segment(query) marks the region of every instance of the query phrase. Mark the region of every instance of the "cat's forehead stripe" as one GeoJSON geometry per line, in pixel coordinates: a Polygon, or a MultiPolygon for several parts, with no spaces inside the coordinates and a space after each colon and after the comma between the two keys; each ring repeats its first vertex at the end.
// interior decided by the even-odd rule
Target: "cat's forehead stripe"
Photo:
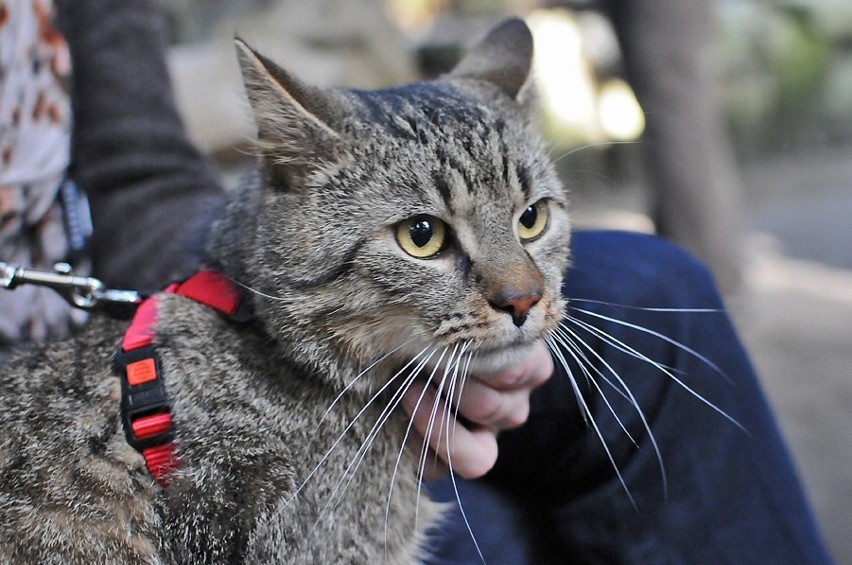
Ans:
{"type": "Polygon", "coordinates": [[[450,184],[441,174],[433,174],[433,179],[435,187],[440,195],[446,207],[450,214],[455,213],[455,208],[453,204],[452,191],[450,184]]]}
{"type": "Polygon", "coordinates": [[[523,163],[517,163],[514,168],[515,175],[517,176],[518,182],[526,200],[528,203],[532,198],[532,185],[528,168],[523,163]]]}
{"type": "Polygon", "coordinates": [[[445,88],[441,82],[403,86],[375,91],[366,91],[354,90],[350,91],[360,103],[359,117],[364,120],[381,126],[391,135],[404,138],[417,138],[422,129],[433,129],[433,133],[468,120],[482,120],[483,109],[450,88],[445,88]]]}
{"type": "Polygon", "coordinates": [[[510,146],[502,132],[502,128],[496,127],[493,132],[487,135],[477,136],[476,142],[469,136],[461,137],[452,145],[439,145],[434,148],[437,168],[433,175],[434,187],[451,213],[457,208],[454,203],[457,199],[474,200],[486,194],[496,201],[502,201],[509,197],[510,201],[531,202],[534,193],[529,167],[513,158],[517,152],[510,150],[510,146]]]}
{"type": "Polygon", "coordinates": [[[469,167],[464,164],[458,156],[449,151],[443,146],[436,147],[436,155],[440,169],[444,171],[450,171],[460,178],[469,194],[472,195],[475,188],[474,179],[471,177],[469,167]]]}
{"type": "Polygon", "coordinates": [[[435,158],[428,186],[411,187],[417,191],[425,190],[451,214],[457,212],[459,200],[469,201],[486,195],[496,199],[510,198],[515,203],[521,200],[529,202],[533,195],[530,170],[517,158],[525,153],[518,145],[524,143],[522,131],[515,128],[499,112],[465,95],[451,84],[438,81],[374,91],[350,91],[358,101],[358,119],[377,129],[390,142],[395,139],[401,142],[391,154],[416,159],[415,165],[428,163],[430,154],[435,158]]]}

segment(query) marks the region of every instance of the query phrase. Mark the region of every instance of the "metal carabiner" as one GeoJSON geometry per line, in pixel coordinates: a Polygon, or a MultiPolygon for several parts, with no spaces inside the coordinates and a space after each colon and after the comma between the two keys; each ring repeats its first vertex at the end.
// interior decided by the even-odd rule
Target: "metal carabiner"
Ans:
{"type": "Polygon", "coordinates": [[[112,305],[127,308],[134,308],[144,299],[138,292],[130,290],[107,289],[102,281],[93,277],[75,275],[70,265],[66,263],[55,263],[53,271],[25,268],[19,265],[13,265],[0,261],[0,287],[11,290],[23,284],[30,284],[51,288],[57,292],[74,307],[89,311],[102,308],[108,308],[112,305]]]}

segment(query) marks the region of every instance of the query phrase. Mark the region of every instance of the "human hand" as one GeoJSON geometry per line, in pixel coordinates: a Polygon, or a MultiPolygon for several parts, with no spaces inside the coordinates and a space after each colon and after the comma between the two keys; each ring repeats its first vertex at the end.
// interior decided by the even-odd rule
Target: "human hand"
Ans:
{"type": "Polygon", "coordinates": [[[413,422],[413,435],[409,444],[419,457],[426,437],[433,456],[424,466],[424,479],[431,480],[440,477],[450,466],[460,476],[470,479],[481,477],[494,466],[497,456],[497,436],[501,430],[518,427],[527,420],[529,413],[529,398],[532,391],[546,381],[553,372],[552,360],[544,343],[539,341],[534,346],[529,356],[517,365],[495,373],[470,375],[459,398],[451,398],[449,430],[447,426],[447,402],[436,399],[437,389],[418,381],[411,386],[402,399],[403,407],[413,422]],[[457,406],[457,413],[468,422],[467,427],[455,419],[457,406]],[[437,402],[434,418],[431,413],[437,402]]]}

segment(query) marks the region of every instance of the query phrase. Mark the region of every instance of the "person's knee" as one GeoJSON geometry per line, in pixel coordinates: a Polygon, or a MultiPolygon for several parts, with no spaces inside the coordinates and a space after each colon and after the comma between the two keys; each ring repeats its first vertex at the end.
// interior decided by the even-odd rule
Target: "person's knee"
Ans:
{"type": "Polygon", "coordinates": [[[633,234],[633,245],[627,243],[633,250],[637,263],[635,276],[647,288],[653,291],[655,296],[671,296],[686,304],[708,301],[716,302],[718,297],[715,281],[709,269],[694,256],[684,249],[665,239],[653,236],[633,234]]]}
{"type": "MultiPolygon", "coordinates": [[[[719,294],[710,271],[691,254],[667,240],[655,236],[630,232],[602,231],[598,232],[577,232],[574,237],[572,265],[566,278],[566,294],[570,300],[572,292],[584,292],[598,295],[596,298],[624,305],[648,307],[689,308],[718,308],[720,304],[719,294]]],[[[577,296],[582,299],[590,296],[577,296]]]]}

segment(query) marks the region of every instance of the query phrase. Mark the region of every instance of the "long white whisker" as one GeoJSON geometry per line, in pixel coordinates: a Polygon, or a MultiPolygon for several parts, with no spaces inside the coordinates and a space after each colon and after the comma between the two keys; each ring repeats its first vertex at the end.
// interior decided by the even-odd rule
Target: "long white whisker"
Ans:
{"type": "Polygon", "coordinates": [[[651,359],[634,348],[615,338],[605,332],[594,326],[576,318],[570,316],[569,320],[590,333],[599,337],[607,343],[626,351],[631,355],[653,366],[670,378],[690,394],[705,404],[728,420],[747,434],[749,433],[737,420],[690,387],[679,378],[667,367],[651,359]]]}
{"type": "MultiPolygon", "coordinates": [[[[562,345],[567,352],[576,362],[586,377],[588,382],[594,387],[622,430],[633,444],[638,447],[638,443],[623,422],[595,378],[591,373],[589,367],[594,368],[576,344],[567,336],[560,335],[555,332],[552,336],[555,341],[562,345]]],[[[619,390],[618,392],[623,395],[625,394],[619,390]]],[[[600,376],[601,373],[595,369],[600,376]]]]}
{"type": "MultiPolygon", "coordinates": [[[[414,421],[413,416],[409,420],[394,467],[388,494],[386,509],[386,516],[385,531],[387,531],[390,511],[390,506],[396,478],[404,451],[413,427],[414,421]]],[[[447,348],[444,348],[415,404],[412,414],[418,411],[436,371],[447,352],[447,348]]],[[[414,374],[416,379],[425,363],[418,366],[417,370],[414,374]]],[[[414,381],[412,380],[406,387],[406,391],[414,381]]],[[[422,477],[418,477],[418,481],[422,482],[422,477]]],[[[438,349],[435,346],[433,353],[438,349]]],[[[417,503],[419,508],[419,495],[417,503]]],[[[415,512],[415,524],[417,514],[415,512]]],[[[418,485],[418,496],[420,491],[418,485]]]]}
{"type": "Polygon", "coordinates": [[[663,486],[664,497],[668,499],[668,483],[667,476],[661,452],[655,437],[652,431],[649,423],[640,405],[627,384],[623,379],[605,359],[583,340],[579,334],[566,326],[560,324],[559,330],[566,332],[573,337],[572,343],[576,344],[578,343],[592,354],[618,382],[623,388],[629,400],[636,410],[645,430],[647,431],[649,440],[656,455],[660,469],[663,486]]]}
{"type": "MultiPolygon", "coordinates": [[[[436,402],[433,406],[433,409],[430,420],[430,435],[432,430],[432,420],[435,419],[439,400],[443,396],[446,409],[451,413],[450,407],[453,399],[452,395],[459,370],[459,366],[466,351],[470,344],[465,341],[452,364],[448,364],[444,372],[438,391],[439,396],[436,397],[436,402]],[[449,377],[449,383],[446,378],[449,377]]],[[[449,423],[449,417],[439,421],[438,438],[442,435],[444,429],[445,423],[449,423]]],[[[428,446],[428,437],[426,442],[424,443],[424,447],[428,446]]]]}
{"type": "MultiPolygon", "coordinates": [[[[623,390],[625,387],[619,387],[603,372],[596,367],[580,348],[575,347],[574,350],[580,356],[587,366],[591,368],[607,385],[626,400],[631,400],[627,391],[623,390]]],[[[561,324],[553,330],[554,335],[559,335],[573,344],[575,340],[571,337],[574,336],[578,342],[585,344],[583,340],[563,324],[561,324]]]]}
{"type": "MultiPolygon", "coordinates": [[[[339,435],[323,456],[290,497],[290,502],[296,497],[333,452],[348,432],[355,424],[358,419],[367,411],[369,407],[402,373],[407,367],[414,363],[417,358],[425,353],[430,347],[426,347],[419,353],[401,369],[394,374],[369,400],[349,423],[339,435]]],[[[434,350],[428,354],[422,363],[426,363],[434,352],[434,350]]]]}
{"type": "MultiPolygon", "coordinates": [[[[415,525],[419,520],[419,503],[423,480],[425,473],[425,468],[428,461],[429,449],[429,440],[433,433],[437,410],[440,403],[441,396],[446,379],[446,376],[452,365],[458,349],[460,345],[456,344],[448,360],[444,370],[444,374],[435,392],[435,399],[430,411],[430,415],[427,426],[427,431],[424,436],[419,459],[418,468],[418,484],[415,514],[415,525]]],[[[436,367],[425,386],[430,386],[438,367],[436,367]]]]}
{"type": "Polygon", "coordinates": [[[592,413],[582,394],[580,392],[573,374],[568,363],[557,344],[553,340],[552,336],[545,336],[545,342],[557,359],[562,365],[566,374],[570,380],[585,420],[588,426],[590,424],[598,437],[605,452],[612,465],[617,477],[633,507],[638,508],[634,499],[628,488],[624,478],[604,437],[596,422],[592,413]]]}
{"type": "MultiPolygon", "coordinates": [[[[403,379],[403,384],[393,394],[387,404],[382,410],[359,448],[354,455],[325,506],[328,508],[338,492],[345,492],[355,475],[357,470],[382,428],[401,401],[405,393],[434,354],[434,348],[427,356],[423,358],[409,375],[403,379]]],[[[391,383],[405,369],[403,368],[370,400],[354,419],[353,423],[391,383]]],[[[413,360],[406,365],[406,368],[412,364],[413,360]]]]}
{"type": "MultiPolygon", "coordinates": [[[[465,511],[461,499],[455,474],[453,470],[452,455],[452,445],[455,435],[455,428],[452,424],[454,418],[458,420],[458,408],[461,398],[461,390],[456,403],[455,415],[451,407],[456,381],[459,377],[458,365],[452,376],[447,397],[445,402],[446,422],[444,435],[447,452],[447,463],[450,469],[450,477],[456,499],[458,503],[459,511],[473,544],[482,563],[486,563],[485,559],[465,511]]],[[[466,373],[470,366],[470,355],[461,374],[461,381],[462,387],[467,377],[466,373]]]]}
{"type": "MultiPolygon", "coordinates": [[[[453,436],[449,440],[454,441],[456,427],[452,425],[453,420],[458,421],[458,413],[461,396],[455,397],[456,388],[460,380],[464,380],[466,375],[466,371],[469,366],[469,361],[472,354],[468,354],[465,359],[465,365],[460,370],[460,363],[457,363],[450,378],[445,397],[445,421],[447,429],[453,429],[453,436]]],[[[459,361],[465,352],[464,349],[460,354],[459,361]]],[[[443,431],[439,430],[439,435],[443,431]]],[[[450,444],[448,441],[448,450],[450,444]]],[[[442,423],[443,430],[444,423],[442,423]]]]}
{"type": "Polygon", "coordinates": [[[571,302],[579,302],[602,305],[617,308],[652,312],[669,313],[720,313],[724,310],[717,308],[676,308],[654,307],[644,307],[633,305],[625,305],[604,301],[579,298],[571,296],[571,302]]]}
{"type": "Polygon", "coordinates": [[[229,280],[236,285],[256,295],[269,300],[283,302],[289,302],[291,303],[299,301],[300,299],[292,297],[284,297],[274,296],[264,293],[249,286],[235,279],[229,277],[228,280],[229,280]]]}
{"type": "MultiPolygon", "coordinates": [[[[394,467],[391,479],[391,483],[388,495],[386,511],[386,530],[389,517],[389,510],[396,477],[398,472],[402,457],[413,427],[413,418],[410,418],[407,426],[394,467]]],[[[414,378],[407,385],[403,394],[408,390],[427,362],[431,359],[431,354],[423,363],[419,364],[412,374],[414,378]]],[[[415,404],[414,413],[418,410],[426,391],[425,387],[415,404]]]]}
{"type": "MultiPolygon", "coordinates": [[[[334,407],[340,400],[357,382],[363,376],[377,365],[385,360],[390,356],[409,344],[414,338],[407,340],[387,353],[383,355],[373,362],[350,381],[331,403],[320,419],[318,425],[322,423],[334,407]]],[[[426,345],[402,370],[404,370],[431,346],[426,345]]]]}
{"type": "Polygon", "coordinates": [[[673,345],[698,359],[714,370],[728,382],[733,384],[733,382],[718,366],[703,355],[688,346],[661,333],[642,326],[600,314],[590,310],[575,307],[574,310],[588,315],[600,319],[639,331],[655,337],[673,345]]]}
{"type": "Polygon", "coordinates": [[[576,380],[566,360],[557,346],[553,341],[553,337],[549,335],[545,337],[545,342],[548,346],[548,348],[562,365],[565,369],[565,373],[569,380],[569,382],[577,400],[581,415],[586,426],[589,427],[589,416],[584,409],[584,403],[581,401],[582,393],[576,380]]]}
{"type": "MultiPolygon", "coordinates": [[[[450,467],[450,477],[454,492],[459,505],[459,511],[461,516],[479,557],[483,564],[487,562],[486,561],[473,531],[461,501],[455,474],[452,470],[452,457],[448,448],[448,464],[450,467]]],[[[447,432],[447,438],[449,441],[449,429],[447,432]]]]}
{"type": "Polygon", "coordinates": [[[468,355],[465,365],[462,372],[462,377],[459,382],[457,394],[455,394],[456,402],[454,417],[457,421],[459,418],[459,411],[460,401],[464,391],[464,389],[471,372],[470,368],[473,362],[477,358],[478,351],[474,351],[468,355]]]}
{"type": "MultiPolygon", "coordinates": [[[[588,332],[596,335],[611,347],[629,356],[640,360],[645,361],[643,357],[615,340],[610,338],[609,334],[593,325],[574,316],[568,315],[560,323],[564,328],[566,323],[571,323],[588,332]]],[[[660,366],[665,368],[670,371],[682,374],[684,373],[676,368],[657,362],[660,366]]]]}
{"type": "Polygon", "coordinates": [[[608,141],[584,145],[572,149],[564,153],[551,161],[554,165],[561,160],[570,156],[580,151],[597,147],[619,145],[636,144],[641,142],[637,141],[608,141]]]}
{"type": "MultiPolygon", "coordinates": [[[[423,467],[420,474],[421,478],[425,473],[425,466],[426,462],[425,458],[429,449],[429,439],[432,435],[437,414],[439,404],[441,397],[445,397],[445,402],[450,402],[452,395],[452,385],[455,380],[451,377],[449,383],[447,383],[447,376],[451,373],[455,375],[458,371],[458,367],[465,352],[470,344],[468,343],[463,343],[456,356],[456,352],[458,345],[453,349],[453,353],[447,361],[447,365],[444,369],[444,373],[437,388],[437,392],[431,413],[429,415],[429,425],[427,434],[425,435],[421,453],[421,460],[423,467]],[[450,394],[444,394],[445,390],[450,394]]],[[[438,436],[440,437],[441,433],[444,428],[444,420],[439,421],[438,436]]]]}
{"type": "Polygon", "coordinates": [[[554,336],[558,336],[566,340],[566,341],[585,363],[589,367],[600,377],[617,393],[626,400],[631,401],[630,389],[626,385],[619,377],[618,373],[592,348],[574,331],[562,323],[558,327],[553,330],[554,336]],[[616,378],[618,382],[618,387],[604,372],[597,368],[589,357],[583,352],[583,348],[589,351],[595,358],[599,360],[607,371],[616,378]]]}

